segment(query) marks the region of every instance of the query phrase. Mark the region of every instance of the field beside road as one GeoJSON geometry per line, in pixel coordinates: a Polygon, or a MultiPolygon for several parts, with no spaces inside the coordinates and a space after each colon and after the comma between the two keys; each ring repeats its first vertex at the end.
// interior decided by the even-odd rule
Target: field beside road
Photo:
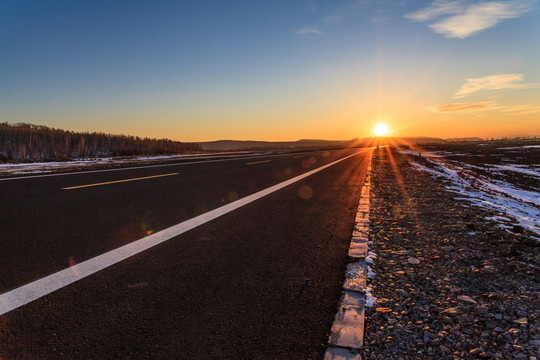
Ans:
{"type": "Polygon", "coordinates": [[[371,212],[371,255],[374,260],[371,269],[375,274],[368,281],[372,294],[377,298],[376,305],[366,310],[366,331],[362,353],[363,359],[474,359],[479,358],[512,359],[534,359],[540,352],[540,294],[540,247],[538,227],[538,202],[534,203],[534,197],[538,195],[538,147],[487,150],[469,146],[467,154],[463,149],[434,147],[423,151],[379,149],[374,152],[372,169],[371,212]]]}
{"type": "Polygon", "coordinates": [[[526,229],[534,233],[535,239],[540,240],[540,147],[539,141],[527,141],[499,142],[490,142],[471,144],[464,143],[428,146],[418,153],[402,149],[400,151],[411,156],[412,163],[415,168],[429,173],[433,177],[442,180],[448,184],[447,188],[464,196],[459,199],[466,201],[472,206],[480,207],[492,211],[496,216],[489,218],[497,221],[500,227],[508,229],[514,232],[521,232],[526,229]]]}

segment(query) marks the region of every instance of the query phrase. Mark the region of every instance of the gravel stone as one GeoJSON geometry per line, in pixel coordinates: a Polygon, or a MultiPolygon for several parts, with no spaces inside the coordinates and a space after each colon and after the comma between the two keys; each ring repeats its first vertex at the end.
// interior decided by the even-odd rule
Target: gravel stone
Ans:
{"type": "Polygon", "coordinates": [[[534,234],[523,228],[518,231],[508,231],[489,218],[502,215],[494,211],[469,206],[459,195],[448,190],[444,182],[412,167],[411,161],[421,162],[422,158],[412,158],[393,149],[381,148],[373,152],[370,200],[370,250],[378,255],[370,266],[376,275],[368,280],[372,295],[385,300],[380,306],[385,312],[375,306],[366,308],[364,348],[360,351],[363,359],[471,359],[483,358],[531,360],[540,353],[540,285],[540,245],[534,234]]]}

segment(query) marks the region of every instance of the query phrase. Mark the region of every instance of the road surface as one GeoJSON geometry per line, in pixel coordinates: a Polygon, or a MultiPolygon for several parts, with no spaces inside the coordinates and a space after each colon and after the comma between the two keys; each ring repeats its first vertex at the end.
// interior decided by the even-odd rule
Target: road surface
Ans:
{"type": "Polygon", "coordinates": [[[6,293],[67,268],[76,270],[78,264],[143,238],[154,236],[167,229],[320,167],[344,159],[331,166],[172,238],[160,244],[0,316],[0,359],[21,358],[176,358],[180,359],[237,358],[277,359],[322,357],[339,301],[356,208],[371,149],[351,149],[168,165],[164,166],[0,181],[0,293],[6,293]]]}

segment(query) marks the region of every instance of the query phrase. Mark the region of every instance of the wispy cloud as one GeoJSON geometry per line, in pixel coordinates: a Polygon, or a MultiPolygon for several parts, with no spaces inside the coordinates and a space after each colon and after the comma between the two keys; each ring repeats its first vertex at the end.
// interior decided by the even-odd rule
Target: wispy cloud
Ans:
{"type": "Polygon", "coordinates": [[[308,26],[295,31],[294,32],[294,33],[302,35],[321,35],[324,33],[318,29],[314,27],[310,27],[308,26]]]}
{"type": "Polygon", "coordinates": [[[478,102],[455,103],[432,106],[429,106],[424,109],[438,113],[457,113],[455,112],[464,113],[469,113],[494,110],[498,108],[495,101],[482,101],[478,102]]]}
{"type": "Polygon", "coordinates": [[[405,14],[404,17],[410,20],[421,22],[430,21],[435,19],[443,15],[454,15],[460,13],[464,11],[463,1],[459,0],[457,1],[439,0],[435,0],[431,5],[424,9],[418,11],[405,14]]]}
{"type": "Polygon", "coordinates": [[[514,115],[522,115],[536,113],[540,113],[540,105],[517,105],[513,106],[505,106],[501,108],[501,111],[513,114],[514,115]]]}
{"type": "MultiPolygon", "coordinates": [[[[532,105],[528,104],[520,105],[503,105],[499,104],[494,100],[486,100],[488,101],[460,102],[438,105],[427,106],[423,109],[438,113],[446,114],[459,113],[475,113],[476,115],[490,111],[497,111],[507,113],[514,115],[522,115],[536,113],[540,113],[540,105],[536,104],[532,105]]],[[[540,83],[522,83],[523,79],[523,74],[497,74],[479,78],[468,78],[458,91],[454,94],[453,98],[462,98],[479,91],[486,90],[517,89],[521,89],[540,88],[540,83]]]]}
{"type": "Polygon", "coordinates": [[[480,78],[472,78],[466,79],[466,83],[458,90],[454,96],[454,98],[462,98],[470,94],[483,90],[519,89],[538,88],[540,84],[526,84],[520,83],[523,79],[523,74],[499,74],[497,75],[493,75],[480,78]]]}
{"type": "Polygon", "coordinates": [[[312,13],[317,11],[317,6],[313,0],[305,0],[302,5],[302,7],[305,11],[310,12],[312,13]]]}
{"type": "Polygon", "coordinates": [[[404,17],[410,20],[421,22],[437,21],[428,26],[435,32],[442,34],[449,38],[466,38],[478,32],[494,26],[505,19],[518,18],[527,12],[532,10],[532,6],[537,0],[488,1],[472,3],[461,0],[436,0],[428,7],[418,11],[405,14],[404,17]]]}
{"type": "Polygon", "coordinates": [[[334,23],[342,22],[343,20],[342,16],[336,14],[332,14],[325,17],[324,20],[325,22],[334,23]]]}
{"type": "Polygon", "coordinates": [[[523,115],[535,113],[540,113],[540,105],[536,104],[536,105],[527,104],[523,105],[500,105],[493,101],[481,101],[477,102],[454,103],[439,105],[425,107],[425,109],[436,113],[443,113],[447,114],[456,113],[478,113],[496,110],[514,115],[523,115]]]}

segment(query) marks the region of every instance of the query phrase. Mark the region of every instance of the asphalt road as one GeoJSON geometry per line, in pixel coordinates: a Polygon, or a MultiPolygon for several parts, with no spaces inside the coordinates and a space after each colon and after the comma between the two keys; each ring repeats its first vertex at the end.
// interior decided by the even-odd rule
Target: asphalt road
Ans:
{"type": "Polygon", "coordinates": [[[353,149],[196,163],[171,164],[167,166],[0,181],[0,294],[144,237],[353,153],[358,154],[278,191],[26,305],[0,316],[0,358],[58,359],[89,358],[121,358],[236,359],[240,358],[297,359],[322,358],[339,299],[356,208],[366,171],[370,149],[353,149]]]}

